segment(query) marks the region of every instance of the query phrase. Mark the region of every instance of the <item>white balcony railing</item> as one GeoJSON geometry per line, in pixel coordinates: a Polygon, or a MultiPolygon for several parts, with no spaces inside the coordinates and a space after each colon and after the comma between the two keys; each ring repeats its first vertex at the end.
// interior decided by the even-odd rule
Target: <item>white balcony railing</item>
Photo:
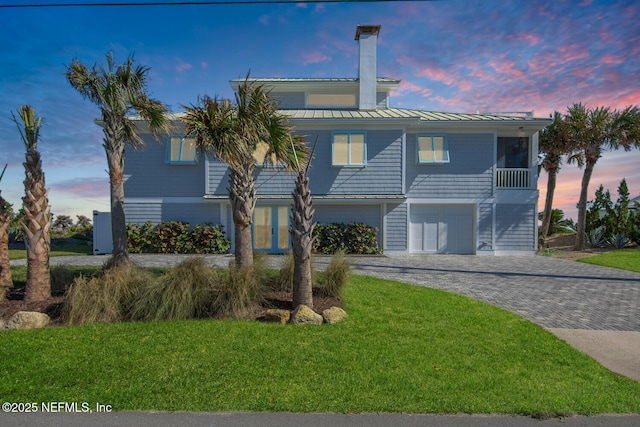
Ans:
{"type": "Polygon", "coordinates": [[[496,180],[496,186],[499,188],[522,189],[530,188],[531,182],[531,173],[530,169],[518,168],[507,168],[505,169],[497,169],[496,180]]]}

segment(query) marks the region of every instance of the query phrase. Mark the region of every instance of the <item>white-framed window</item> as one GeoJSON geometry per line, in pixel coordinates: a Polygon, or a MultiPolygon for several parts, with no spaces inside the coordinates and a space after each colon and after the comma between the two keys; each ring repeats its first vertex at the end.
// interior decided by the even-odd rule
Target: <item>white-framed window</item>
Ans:
{"type": "Polygon", "coordinates": [[[332,165],[337,166],[362,166],[366,165],[367,152],[366,145],[366,133],[363,131],[334,131],[332,134],[332,165]]]}
{"type": "Polygon", "coordinates": [[[418,164],[449,163],[450,159],[447,139],[446,135],[417,135],[417,156],[418,164]]]}
{"type": "Polygon", "coordinates": [[[168,143],[165,158],[165,162],[171,164],[195,164],[197,151],[196,150],[195,138],[191,137],[177,136],[170,136],[168,143]]]}
{"type": "Polygon", "coordinates": [[[307,93],[306,98],[306,106],[309,107],[342,108],[347,107],[356,107],[356,95],[347,93],[343,94],[319,93],[307,93]]]}

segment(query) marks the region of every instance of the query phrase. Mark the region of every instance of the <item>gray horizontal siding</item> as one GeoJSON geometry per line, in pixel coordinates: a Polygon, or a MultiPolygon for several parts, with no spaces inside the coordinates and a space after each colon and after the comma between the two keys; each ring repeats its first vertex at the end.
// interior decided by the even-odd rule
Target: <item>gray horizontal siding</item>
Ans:
{"type": "Polygon", "coordinates": [[[315,205],[314,221],[320,223],[340,223],[359,222],[376,227],[380,230],[382,225],[380,205],[361,205],[345,204],[327,205],[323,204],[321,205],[315,205]]]}
{"type": "Polygon", "coordinates": [[[527,251],[536,250],[535,227],[536,220],[535,215],[536,206],[532,204],[500,204],[496,206],[496,250],[512,250],[527,251]]]}
{"type": "Polygon", "coordinates": [[[478,207],[478,222],[477,237],[479,246],[479,250],[484,250],[482,249],[491,250],[492,249],[493,223],[493,204],[480,204],[478,207]],[[488,246],[482,246],[483,242],[487,242],[488,246]]]}
{"type": "Polygon", "coordinates": [[[407,196],[414,197],[464,198],[491,197],[493,173],[493,134],[447,134],[450,162],[445,164],[417,164],[417,134],[407,134],[407,196]]]}
{"type": "Polygon", "coordinates": [[[406,251],[408,247],[407,242],[407,205],[406,203],[394,205],[388,204],[387,209],[385,237],[385,251],[406,251]]]}
{"type": "MultiPolygon", "coordinates": [[[[401,195],[402,187],[402,131],[396,130],[367,131],[367,165],[363,167],[332,167],[332,132],[328,130],[319,131],[305,130],[306,139],[311,145],[316,142],[313,161],[309,170],[310,186],[313,195],[401,195]]],[[[295,176],[280,169],[258,168],[256,186],[258,195],[288,195],[292,192],[295,180],[295,176]]],[[[209,159],[208,166],[207,194],[223,196],[228,194],[228,169],[226,165],[214,159],[209,159]]]]}
{"type": "Polygon", "coordinates": [[[216,224],[220,224],[221,221],[219,204],[215,203],[126,203],[125,208],[126,221],[133,223],[143,223],[149,221],[155,224],[165,221],[179,221],[188,223],[194,225],[207,223],[216,224]]]}
{"type": "MultiPolygon", "coordinates": [[[[370,130],[366,132],[367,156],[367,164],[363,167],[332,167],[332,150],[331,131],[319,131],[305,130],[304,134],[312,145],[317,140],[313,161],[309,174],[312,194],[325,195],[329,194],[338,195],[372,195],[401,194],[402,188],[402,130],[370,130]]],[[[344,129],[336,128],[336,131],[344,129]]]]}
{"type": "Polygon", "coordinates": [[[126,180],[124,184],[125,196],[130,197],[202,197],[205,191],[204,180],[205,164],[203,156],[200,156],[198,164],[192,165],[173,165],[165,163],[165,155],[167,142],[167,138],[162,138],[160,144],[148,135],[144,135],[145,147],[138,149],[127,147],[125,153],[125,174],[126,180]]]}

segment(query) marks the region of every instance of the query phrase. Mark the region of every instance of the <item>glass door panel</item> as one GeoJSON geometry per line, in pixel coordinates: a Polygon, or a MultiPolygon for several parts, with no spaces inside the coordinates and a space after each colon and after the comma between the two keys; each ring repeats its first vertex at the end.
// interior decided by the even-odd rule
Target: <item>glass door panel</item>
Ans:
{"type": "Polygon", "coordinates": [[[286,207],[277,207],[278,213],[278,227],[277,225],[278,234],[277,238],[278,240],[278,249],[284,250],[289,247],[289,209],[286,207]]]}
{"type": "Polygon", "coordinates": [[[254,248],[257,249],[267,250],[272,248],[272,217],[271,213],[272,209],[271,207],[255,207],[254,212],[253,228],[254,230],[254,248]]]}

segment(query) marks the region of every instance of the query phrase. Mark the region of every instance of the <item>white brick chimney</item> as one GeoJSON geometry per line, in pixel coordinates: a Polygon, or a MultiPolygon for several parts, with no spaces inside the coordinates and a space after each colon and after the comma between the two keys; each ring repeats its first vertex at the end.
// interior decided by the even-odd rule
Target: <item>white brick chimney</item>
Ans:
{"type": "Polygon", "coordinates": [[[355,38],[359,44],[359,109],[364,110],[372,110],[376,109],[377,74],[376,66],[377,58],[377,39],[380,29],[380,25],[358,25],[355,38]]]}

